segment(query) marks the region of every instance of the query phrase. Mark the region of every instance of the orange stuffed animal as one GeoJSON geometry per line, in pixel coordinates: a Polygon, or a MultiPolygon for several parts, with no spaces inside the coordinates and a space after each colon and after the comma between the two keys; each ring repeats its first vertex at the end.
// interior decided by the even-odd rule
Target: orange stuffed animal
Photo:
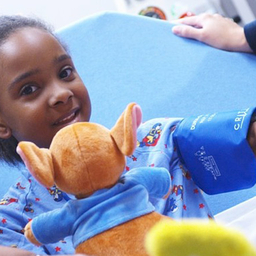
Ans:
{"type": "Polygon", "coordinates": [[[75,195],[76,199],[71,199],[64,207],[38,216],[28,223],[25,228],[25,236],[33,243],[37,245],[56,242],[69,235],[73,235],[73,242],[77,253],[84,253],[90,255],[104,256],[108,255],[115,256],[140,256],[147,255],[144,246],[144,238],[149,229],[162,218],[167,218],[155,212],[154,208],[148,199],[148,193],[154,196],[163,197],[170,193],[170,176],[167,170],[163,168],[141,168],[133,169],[122,176],[125,165],[125,157],[132,154],[136,146],[136,131],[141,122],[142,115],[140,107],[134,103],[130,103],[111,131],[100,125],[92,123],[78,123],[70,125],[60,130],[55,136],[49,149],[41,149],[31,142],[19,142],[17,150],[27,167],[36,179],[44,186],[50,187],[55,184],[64,192],[75,195]]]}

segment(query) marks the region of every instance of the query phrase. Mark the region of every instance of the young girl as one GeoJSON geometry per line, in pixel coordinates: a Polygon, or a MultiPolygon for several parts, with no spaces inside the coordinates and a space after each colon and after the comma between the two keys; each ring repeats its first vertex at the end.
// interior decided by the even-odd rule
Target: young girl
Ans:
{"type": "MultiPolygon", "coordinates": [[[[48,27],[43,23],[36,20],[18,16],[12,17],[0,17],[0,139],[0,157],[7,162],[20,165],[21,178],[16,181],[5,196],[0,207],[0,243],[5,246],[19,248],[42,255],[72,254],[74,251],[70,237],[65,238],[57,243],[37,247],[28,242],[23,234],[23,229],[30,220],[41,213],[61,207],[66,201],[70,200],[70,196],[60,191],[57,187],[45,188],[36,182],[21,162],[20,158],[16,152],[17,143],[22,140],[31,141],[42,147],[48,148],[55,133],[65,126],[78,121],[89,121],[91,110],[90,99],[85,86],[77,73],[71,58],[66,48],[48,27]]],[[[212,121],[217,119],[218,126],[222,126],[226,119],[231,122],[228,114],[223,120],[211,115],[182,120],[176,118],[151,120],[141,125],[138,131],[138,147],[132,156],[128,158],[126,170],[136,167],[145,166],[165,167],[169,170],[172,178],[172,194],[166,199],[150,198],[151,201],[159,212],[177,219],[189,217],[207,218],[212,217],[199,188],[195,185],[187,169],[191,164],[189,152],[184,145],[187,133],[191,134],[207,120],[213,128],[212,121]]],[[[202,168],[219,180],[218,173],[212,172],[218,170],[215,164],[213,171],[206,166],[206,161],[213,161],[212,157],[204,147],[200,146],[192,155],[198,159],[198,167],[192,169],[202,168]]],[[[243,111],[243,131],[239,136],[246,140],[247,132],[253,110],[243,111]]],[[[249,144],[255,150],[255,142],[256,126],[254,121],[250,126],[248,137],[249,144]]],[[[228,185],[229,181],[224,184],[220,183],[215,192],[223,192],[228,185]]],[[[253,159],[252,149],[248,154],[246,146],[234,146],[244,151],[253,159]]],[[[234,185],[231,189],[246,187],[246,181],[242,181],[242,186],[234,185]]],[[[234,125],[237,130],[242,131],[241,122],[234,125]]],[[[225,136],[220,137],[215,139],[225,144],[225,136]]],[[[225,159],[225,148],[220,156],[225,159]]],[[[236,157],[231,157],[232,161],[236,161],[236,157]]],[[[233,144],[231,139],[227,144],[233,144]]],[[[196,180],[198,179],[197,175],[193,174],[196,180]]],[[[214,156],[218,164],[218,157],[214,156]]],[[[193,139],[193,145],[197,146],[193,139]]],[[[202,182],[199,178],[198,183],[202,182]]]]}
{"type": "MultiPolygon", "coordinates": [[[[15,150],[18,141],[23,140],[33,141],[42,147],[48,147],[55,133],[63,127],[70,123],[89,120],[91,111],[90,101],[87,90],[76,71],[71,58],[65,49],[47,26],[38,21],[17,16],[18,17],[0,17],[1,78],[0,87],[0,132],[1,144],[0,156],[8,162],[15,163],[21,162],[15,150]]],[[[33,246],[27,242],[23,235],[24,224],[30,220],[34,215],[57,207],[67,200],[67,196],[63,194],[56,188],[46,189],[39,187],[25,170],[21,170],[24,176],[19,180],[2,201],[1,210],[1,217],[0,237],[1,245],[23,248],[41,254],[60,254],[73,253],[72,245],[69,240],[61,242],[57,245],[39,248],[33,246]]]]}

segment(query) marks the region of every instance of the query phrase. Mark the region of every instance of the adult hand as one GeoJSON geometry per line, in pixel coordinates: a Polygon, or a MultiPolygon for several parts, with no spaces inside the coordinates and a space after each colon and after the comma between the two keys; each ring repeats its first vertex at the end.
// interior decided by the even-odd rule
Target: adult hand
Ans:
{"type": "Polygon", "coordinates": [[[179,36],[184,37],[195,39],[205,43],[216,48],[229,51],[252,52],[252,50],[248,44],[244,33],[244,29],[230,19],[222,16],[218,14],[200,14],[202,15],[187,17],[171,22],[180,25],[175,25],[172,29],[173,33],[179,36]]]}

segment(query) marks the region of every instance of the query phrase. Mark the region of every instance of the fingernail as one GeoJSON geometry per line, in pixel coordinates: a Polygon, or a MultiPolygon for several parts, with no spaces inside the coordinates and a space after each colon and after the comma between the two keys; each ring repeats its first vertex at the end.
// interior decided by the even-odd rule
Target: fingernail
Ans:
{"type": "Polygon", "coordinates": [[[180,26],[174,26],[172,29],[173,33],[179,35],[181,31],[181,30],[180,26]]]}

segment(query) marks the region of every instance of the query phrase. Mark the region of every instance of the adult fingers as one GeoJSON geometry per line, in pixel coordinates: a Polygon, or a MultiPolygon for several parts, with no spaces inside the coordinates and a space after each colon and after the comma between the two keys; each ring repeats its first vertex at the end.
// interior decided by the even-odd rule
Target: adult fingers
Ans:
{"type": "Polygon", "coordinates": [[[201,17],[199,16],[192,16],[190,17],[186,17],[181,19],[173,20],[170,22],[173,24],[181,24],[185,25],[194,26],[196,27],[201,26],[201,17]]]}
{"type": "Polygon", "coordinates": [[[200,29],[189,26],[183,25],[177,25],[172,28],[172,32],[177,35],[183,37],[195,39],[199,40],[201,36],[202,31],[200,29]]]}

